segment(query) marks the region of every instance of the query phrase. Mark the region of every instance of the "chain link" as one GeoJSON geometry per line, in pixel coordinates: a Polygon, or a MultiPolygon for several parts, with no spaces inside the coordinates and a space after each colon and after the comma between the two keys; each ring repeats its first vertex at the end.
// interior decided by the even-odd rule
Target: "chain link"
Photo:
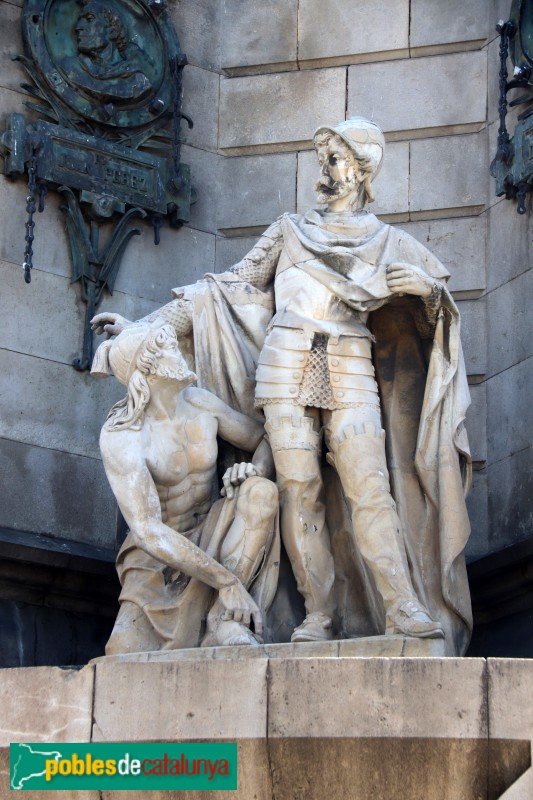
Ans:
{"type": "Polygon", "coordinates": [[[510,21],[497,23],[496,29],[500,35],[499,55],[500,59],[499,82],[499,105],[498,103],[499,121],[496,160],[500,161],[508,166],[512,160],[513,154],[510,137],[508,133],[506,125],[507,105],[507,93],[508,89],[507,76],[507,62],[509,46],[509,39],[515,35],[516,29],[513,22],[509,20],[510,21]]]}
{"type": "Polygon", "coordinates": [[[35,225],[33,218],[36,208],[35,198],[36,186],[37,160],[37,150],[34,146],[32,150],[28,168],[28,195],[26,199],[26,211],[28,215],[25,225],[25,239],[26,243],[23,266],[24,272],[24,280],[28,285],[31,281],[31,270],[33,267],[33,251],[32,247],[34,238],[34,229],[35,225]]]}
{"type": "Polygon", "coordinates": [[[173,60],[172,67],[174,82],[173,130],[173,145],[172,149],[173,163],[173,182],[177,189],[179,189],[180,177],[181,137],[181,109],[183,74],[183,69],[187,62],[185,54],[179,54],[173,60]]]}

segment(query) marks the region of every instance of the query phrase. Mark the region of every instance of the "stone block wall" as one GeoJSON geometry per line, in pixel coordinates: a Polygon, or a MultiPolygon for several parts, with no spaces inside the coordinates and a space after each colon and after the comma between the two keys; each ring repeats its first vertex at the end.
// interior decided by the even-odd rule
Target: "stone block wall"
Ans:
{"type": "Polygon", "coordinates": [[[218,198],[216,255],[217,270],[223,270],[247,251],[256,236],[283,210],[303,211],[314,204],[313,186],[317,172],[311,137],[317,125],[355,115],[369,116],[383,128],[388,144],[383,168],[376,181],[376,201],[371,209],[389,223],[398,224],[428,246],[451,271],[450,285],[463,316],[463,341],[473,403],[468,419],[475,470],[469,505],[473,529],[468,555],[475,559],[527,536],[529,494],[524,483],[531,426],[521,424],[526,416],[526,359],[532,348],[524,320],[528,241],[531,237],[530,216],[519,218],[512,203],[495,197],[488,167],[495,151],[498,56],[496,20],[509,15],[510,3],[473,0],[440,4],[425,0],[384,0],[380,2],[340,0],[271,1],[258,10],[256,4],[228,0],[222,3],[220,50],[221,76],[218,143],[224,179],[218,198]]]}
{"type": "MultiPolygon", "coordinates": [[[[9,742],[55,743],[54,749],[61,752],[61,742],[133,742],[236,741],[238,746],[238,790],[233,792],[207,791],[201,797],[267,800],[345,800],[361,800],[372,797],[418,800],[530,800],[533,790],[531,755],[533,728],[530,694],[533,666],[530,660],[495,659],[325,658],[253,659],[237,658],[234,652],[227,659],[140,663],[96,663],[77,671],[53,668],[4,670],[1,674],[0,693],[5,711],[0,726],[0,790],[5,798],[9,793],[9,742]]],[[[191,800],[200,796],[200,791],[161,791],[156,788],[139,793],[151,800],[191,800]]],[[[124,796],[117,777],[117,788],[104,791],[74,791],[68,796],[82,800],[117,800],[124,796]]],[[[46,791],[31,791],[32,800],[60,800],[65,793],[52,787],[46,791]]]]}
{"type": "MultiPolygon", "coordinates": [[[[34,266],[31,285],[25,285],[21,266],[23,262],[27,190],[24,180],[11,181],[0,175],[0,205],[3,213],[0,228],[0,267],[2,274],[0,341],[0,529],[41,534],[114,550],[117,526],[117,509],[101,464],[98,443],[99,430],[110,406],[124,394],[115,380],[97,381],[73,369],[72,362],[80,354],[85,313],[78,286],[70,284],[70,254],[58,194],[48,193],[44,212],[35,216],[34,266]]],[[[196,122],[183,149],[182,161],[190,164],[199,198],[192,211],[190,224],[178,231],[163,227],[160,246],[153,245],[153,233],[149,224],[128,245],[112,298],[106,295],[99,310],[113,309],[133,320],[145,315],[169,300],[171,286],[190,283],[215,266],[216,204],[211,200],[218,184],[218,164],[223,158],[217,154],[218,106],[218,31],[219,3],[215,1],[173,3],[172,13],[190,64],[185,72],[185,110],[196,122]]],[[[23,103],[29,98],[19,85],[28,78],[20,65],[11,58],[23,51],[20,29],[21,2],[0,1],[0,127],[3,132],[8,115],[15,111],[33,118],[23,103]]]]}
{"type": "MultiPolygon", "coordinates": [[[[136,319],[169,300],[171,286],[190,283],[207,271],[222,271],[240,258],[269,224],[284,211],[301,211],[314,204],[315,159],[311,140],[316,126],[360,114],[372,117],[385,131],[388,146],[372,209],[391,224],[398,224],[428,246],[452,272],[450,284],[463,316],[463,338],[473,402],[468,421],[476,470],[469,505],[474,530],[468,553],[472,560],[527,537],[531,529],[531,418],[531,335],[527,296],[530,279],[531,216],[518,217],[514,203],[495,197],[489,169],[497,134],[497,42],[494,23],[509,14],[510,0],[357,0],[266,0],[169,0],[169,8],[189,64],[184,73],[184,111],[194,119],[194,129],[187,131],[182,160],[190,164],[198,197],[188,225],[178,232],[164,228],[158,249],[148,228],[129,244],[113,295],[101,305],[136,319]]],[[[25,186],[0,177],[0,202],[4,212],[0,235],[0,257],[3,279],[0,301],[0,452],[3,501],[0,505],[0,528],[43,534],[107,548],[115,547],[116,508],[99,460],[97,435],[107,410],[123,391],[114,381],[95,381],[70,367],[80,348],[84,310],[77,287],[70,284],[70,258],[58,198],[49,194],[44,214],[36,216],[34,272],[30,287],[24,283],[20,266],[24,250],[25,186]]],[[[21,51],[19,24],[22,2],[0,1],[0,123],[12,111],[23,111],[22,70],[10,57],[21,51]]]]}

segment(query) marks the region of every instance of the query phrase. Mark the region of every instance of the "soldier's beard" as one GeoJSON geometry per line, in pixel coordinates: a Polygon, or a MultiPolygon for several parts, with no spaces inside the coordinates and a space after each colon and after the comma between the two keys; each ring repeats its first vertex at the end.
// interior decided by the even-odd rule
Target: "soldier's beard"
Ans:
{"type": "Polygon", "coordinates": [[[317,194],[317,199],[320,204],[328,204],[338,199],[344,198],[350,194],[354,193],[354,204],[358,193],[357,191],[360,185],[356,175],[352,175],[344,181],[335,181],[322,178],[317,181],[315,185],[315,190],[317,194]]]}

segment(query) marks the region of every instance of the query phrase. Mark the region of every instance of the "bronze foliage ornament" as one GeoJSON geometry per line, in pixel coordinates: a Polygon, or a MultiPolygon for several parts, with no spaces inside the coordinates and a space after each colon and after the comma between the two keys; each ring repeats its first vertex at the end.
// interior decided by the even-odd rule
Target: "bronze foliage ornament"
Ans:
{"type": "Polygon", "coordinates": [[[23,55],[17,56],[32,81],[21,86],[31,96],[24,104],[41,118],[29,124],[22,114],[11,113],[0,147],[5,156],[5,174],[12,177],[28,174],[26,245],[23,265],[27,284],[31,281],[35,202],[37,192],[41,211],[49,187],[62,193],[72,260],[72,282],[80,282],[82,300],[87,304],[82,355],[72,363],[79,371],[89,369],[92,358],[92,334],[89,325],[105,289],[112,293],[124,251],[130,239],[142,230],[130,220],[147,216],[153,224],[155,245],[159,243],[160,229],[164,217],[176,228],[189,220],[191,192],[189,167],[180,161],[181,121],[184,117],[192,128],[192,121],[181,112],[182,74],[186,61],[164,0],[25,0],[22,13],[23,55]],[[104,249],[99,246],[100,225],[110,220],[114,226],[104,249]]]}

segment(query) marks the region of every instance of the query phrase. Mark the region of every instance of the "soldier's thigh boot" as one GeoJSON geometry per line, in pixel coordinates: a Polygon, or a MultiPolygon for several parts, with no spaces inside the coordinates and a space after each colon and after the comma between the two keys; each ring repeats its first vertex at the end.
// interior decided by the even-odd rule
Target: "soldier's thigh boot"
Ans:
{"type": "Polygon", "coordinates": [[[386,460],[384,437],[378,410],[361,412],[354,408],[353,413],[346,411],[333,411],[325,428],[330,457],[338,473],[350,510],[355,544],[374,579],[377,589],[383,600],[386,613],[386,632],[423,637],[442,636],[442,629],[438,623],[434,622],[416,596],[411,581],[401,529],[401,525],[391,493],[386,460]]]}
{"type": "Polygon", "coordinates": [[[266,427],[273,453],[280,499],[282,538],[293,569],[299,591],[304,598],[307,612],[306,621],[294,632],[293,641],[325,640],[332,637],[331,618],[334,608],[333,592],[334,566],[325,519],[324,494],[320,463],[321,434],[313,429],[313,418],[304,415],[304,408],[289,407],[289,414],[283,417],[278,406],[267,406],[264,411],[267,419],[266,427]]]}

